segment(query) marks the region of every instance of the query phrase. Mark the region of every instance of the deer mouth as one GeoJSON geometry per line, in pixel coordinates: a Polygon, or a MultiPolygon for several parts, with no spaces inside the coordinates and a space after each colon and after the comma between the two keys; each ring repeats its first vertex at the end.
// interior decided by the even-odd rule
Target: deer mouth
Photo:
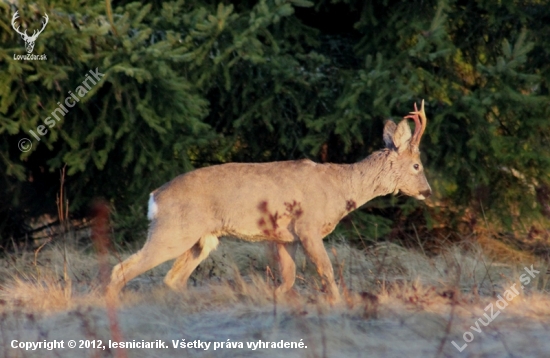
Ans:
{"type": "Polygon", "coordinates": [[[419,193],[419,194],[414,197],[419,200],[424,200],[431,196],[432,193],[431,190],[425,190],[419,193]]]}

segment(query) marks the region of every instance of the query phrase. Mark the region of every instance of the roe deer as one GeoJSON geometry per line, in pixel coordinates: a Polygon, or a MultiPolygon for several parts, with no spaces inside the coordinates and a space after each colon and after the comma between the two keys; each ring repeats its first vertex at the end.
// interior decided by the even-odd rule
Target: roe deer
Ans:
{"type": "Polygon", "coordinates": [[[295,281],[295,266],[294,257],[297,244],[301,244],[306,254],[316,267],[331,301],[337,301],[341,298],[334,278],[332,266],[322,241],[344,216],[375,197],[398,192],[423,200],[431,195],[431,189],[424,174],[420,159],[419,144],[427,123],[423,101],[420,109],[410,113],[397,126],[392,120],[385,123],[383,138],[386,148],[376,152],[360,162],[352,164],[321,164],[306,160],[246,164],[242,163],[231,163],[201,168],[176,177],[150,194],[147,217],[151,220],[147,240],[142,249],[114,267],[107,290],[108,295],[116,294],[130,279],[170,259],[177,258],[163,281],[172,289],[184,289],[188,279],[197,266],[217,247],[219,236],[232,236],[250,241],[271,241],[275,247],[283,283],[276,289],[279,294],[291,289],[295,281]],[[413,135],[406,118],[415,120],[415,130],[413,135]]]}

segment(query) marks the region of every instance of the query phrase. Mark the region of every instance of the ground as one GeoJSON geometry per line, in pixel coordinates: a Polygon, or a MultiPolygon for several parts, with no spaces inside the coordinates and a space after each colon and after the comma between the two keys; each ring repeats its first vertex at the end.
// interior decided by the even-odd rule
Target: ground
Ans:
{"type": "MultiPolygon", "coordinates": [[[[478,242],[463,242],[441,249],[437,255],[388,243],[381,243],[359,249],[339,238],[327,243],[345,303],[331,306],[321,290],[318,276],[300,251],[297,258],[298,278],[294,291],[278,299],[273,296],[277,274],[262,245],[233,240],[222,240],[221,245],[194,273],[185,292],[172,292],[162,284],[163,275],[170,267],[169,262],[129,282],[116,305],[107,305],[100,288],[98,259],[88,248],[79,248],[52,243],[37,252],[20,252],[3,259],[0,289],[0,357],[173,357],[190,356],[213,357],[544,357],[550,356],[550,310],[548,266],[542,260],[526,255],[517,260],[502,262],[489,257],[478,242]],[[114,348],[113,342],[149,343],[153,348],[114,348]],[[63,341],[63,347],[31,349],[39,342],[45,343],[63,341]],[[77,348],[68,348],[69,340],[74,340],[77,348]],[[189,343],[200,348],[181,348],[189,343]],[[297,348],[281,348],[286,343],[297,348]]],[[[131,253],[110,256],[110,266],[131,253]]]]}

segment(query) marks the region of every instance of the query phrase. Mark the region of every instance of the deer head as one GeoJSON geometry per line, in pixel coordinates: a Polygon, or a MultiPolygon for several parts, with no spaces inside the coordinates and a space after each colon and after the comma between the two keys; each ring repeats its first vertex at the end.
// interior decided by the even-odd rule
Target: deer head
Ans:
{"type": "Polygon", "coordinates": [[[425,176],[422,164],[420,158],[419,143],[426,127],[427,120],[424,108],[424,101],[422,101],[420,112],[417,107],[415,102],[414,107],[415,111],[404,117],[404,118],[398,125],[392,121],[387,121],[385,125],[383,138],[387,149],[390,150],[387,170],[388,172],[387,180],[393,188],[394,193],[400,192],[420,200],[424,200],[431,195],[431,189],[425,176]],[[412,134],[407,119],[413,119],[415,123],[415,127],[414,134],[412,134]]]}
{"type": "Polygon", "coordinates": [[[27,30],[23,33],[19,31],[19,25],[16,29],[15,25],[16,26],[15,22],[18,17],[18,11],[16,11],[13,16],[12,19],[12,26],[15,31],[19,34],[20,34],[23,39],[25,43],[26,50],[28,54],[32,53],[32,52],[34,48],[35,42],[38,36],[45,28],[47,24],[49,19],[47,14],[44,15],[45,21],[41,29],[39,30],[34,30],[32,36],[28,36],[26,32],[27,30]]]}

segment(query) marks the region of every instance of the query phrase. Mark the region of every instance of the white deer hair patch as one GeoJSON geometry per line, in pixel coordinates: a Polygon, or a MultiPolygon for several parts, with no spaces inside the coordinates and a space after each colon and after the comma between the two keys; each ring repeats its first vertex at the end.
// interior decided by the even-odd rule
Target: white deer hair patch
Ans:
{"type": "Polygon", "coordinates": [[[150,196],[148,204],[148,218],[149,220],[153,220],[157,215],[158,211],[158,207],[154,199],[154,193],[151,193],[150,196]]]}

